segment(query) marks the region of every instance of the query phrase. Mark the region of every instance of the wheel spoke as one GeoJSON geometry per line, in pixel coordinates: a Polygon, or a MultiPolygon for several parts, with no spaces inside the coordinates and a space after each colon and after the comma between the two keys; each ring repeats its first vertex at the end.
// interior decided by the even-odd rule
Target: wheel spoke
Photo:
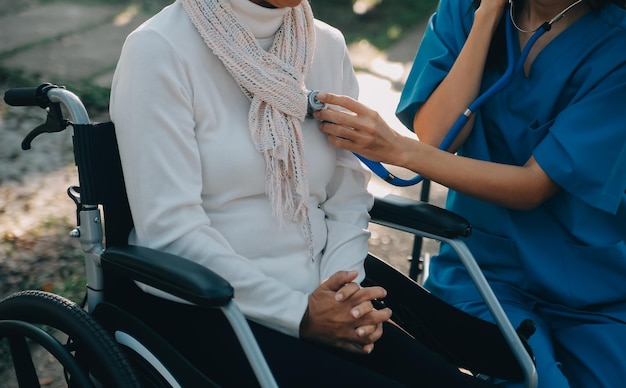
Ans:
{"type": "Polygon", "coordinates": [[[8,336],[9,345],[16,375],[19,386],[32,387],[39,387],[39,381],[28,345],[26,340],[23,336],[17,335],[8,336]]]}

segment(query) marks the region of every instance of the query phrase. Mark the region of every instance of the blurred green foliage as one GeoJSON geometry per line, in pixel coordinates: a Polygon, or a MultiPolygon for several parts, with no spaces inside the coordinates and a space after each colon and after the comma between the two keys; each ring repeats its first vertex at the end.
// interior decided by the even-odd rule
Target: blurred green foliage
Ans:
{"type": "Polygon", "coordinates": [[[348,43],[364,40],[368,41],[373,45],[382,50],[387,49],[407,31],[414,27],[427,18],[434,10],[439,0],[310,0],[314,12],[316,17],[341,30],[344,34],[348,43]],[[366,12],[360,14],[354,11],[362,10],[366,7],[366,12]]]}
{"type": "MultiPolygon", "coordinates": [[[[365,39],[378,48],[383,50],[389,47],[407,31],[429,16],[434,10],[439,0],[309,0],[317,18],[340,29],[344,34],[348,43],[359,41],[365,39]]],[[[135,5],[150,13],[154,13],[172,2],[172,0],[79,0],[83,3],[107,3],[135,5]]],[[[77,1],[75,0],[39,0],[43,3],[59,1],[77,1]]]]}
{"type": "MultiPolygon", "coordinates": [[[[316,17],[341,30],[348,44],[365,40],[380,50],[387,49],[403,36],[403,34],[425,20],[434,10],[439,0],[309,0],[316,17]]],[[[71,87],[83,99],[83,103],[93,112],[102,112],[108,110],[108,102],[109,90],[86,81],[65,86],[71,87]]],[[[41,3],[66,2],[79,2],[83,4],[116,4],[140,7],[144,11],[148,13],[156,13],[166,5],[171,4],[174,0],[37,0],[41,3]]],[[[38,75],[24,74],[18,69],[8,69],[0,67],[0,82],[15,84],[37,84],[38,75]]]]}

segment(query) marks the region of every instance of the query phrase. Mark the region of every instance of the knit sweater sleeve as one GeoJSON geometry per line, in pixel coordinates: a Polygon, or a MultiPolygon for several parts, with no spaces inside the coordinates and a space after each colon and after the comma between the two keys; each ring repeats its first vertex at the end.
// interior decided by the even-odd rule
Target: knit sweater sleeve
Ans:
{"type": "MultiPolygon", "coordinates": [[[[342,270],[356,270],[360,273],[355,282],[359,283],[366,277],[363,264],[368,250],[368,241],[370,234],[367,228],[369,220],[369,211],[373,204],[373,197],[366,189],[371,175],[351,152],[337,149],[337,155],[335,172],[326,189],[328,199],[321,205],[326,215],[326,227],[328,231],[327,241],[320,268],[322,280],[327,278],[336,272],[342,270]]],[[[337,93],[348,95],[354,98],[358,97],[358,82],[342,35],[336,30],[337,38],[342,44],[336,44],[337,50],[343,47],[343,56],[342,78],[337,87],[341,88],[337,93]]]]}

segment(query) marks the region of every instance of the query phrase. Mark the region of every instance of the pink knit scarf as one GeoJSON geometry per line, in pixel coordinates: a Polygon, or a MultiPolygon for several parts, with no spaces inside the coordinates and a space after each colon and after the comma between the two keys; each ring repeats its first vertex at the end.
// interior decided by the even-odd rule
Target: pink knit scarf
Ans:
{"type": "Polygon", "coordinates": [[[208,46],[221,61],[244,93],[251,101],[248,119],[252,139],[258,151],[264,155],[266,166],[266,191],[272,203],[274,213],[282,224],[283,216],[302,223],[308,246],[312,249],[311,227],[305,202],[309,195],[306,169],[303,152],[301,124],[306,114],[307,100],[304,81],[312,62],[315,45],[315,33],[313,16],[308,0],[303,0],[299,6],[291,8],[285,15],[282,26],[276,33],[271,47],[267,52],[262,48],[247,26],[243,25],[233,10],[229,0],[179,0],[193,24],[208,46]]]}

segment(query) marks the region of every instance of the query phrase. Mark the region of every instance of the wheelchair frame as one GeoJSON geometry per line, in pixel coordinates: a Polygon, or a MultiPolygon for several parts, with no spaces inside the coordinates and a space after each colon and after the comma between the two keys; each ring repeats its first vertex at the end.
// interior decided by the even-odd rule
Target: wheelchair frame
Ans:
{"type": "MultiPolygon", "coordinates": [[[[103,266],[110,271],[123,273],[135,280],[156,288],[203,308],[220,308],[228,319],[261,386],[266,387],[277,387],[276,382],[268,365],[244,316],[233,301],[233,289],[226,281],[206,268],[183,258],[146,248],[133,246],[104,246],[102,214],[97,200],[91,201],[89,193],[82,191],[82,187],[67,190],[78,206],[78,227],[71,232],[72,236],[78,238],[85,255],[85,265],[87,281],[87,300],[86,311],[91,315],[104,300],[103,266]]],[[[537,383],[537,373],[531,355],[508,319],[472,255],[460,238],[470,234],[471,227],[467,221],[452,213],[429,204],[396,196],[388,196],[376,199],[371,214],[372,222],[410,233],[416,236],[435,239],[447,243],[457,252],[493,316],[497,326],[520,366],[527,387],[535,387],[537,383]]],[[[21,147],[28,149],[32,140],[41,133],[57,132],[72,123],[76,131],[77,126],[90,124],[89,116],[80,99],[73,93],[55,85],[43,84],[36,88],[11,89],[5,93],[5,101],[12,106],[39,106],[48,110],[48,117],[45,124],[37,128],[26,137],[21,147]],[[71,121],[62,118],[61,106],[68,111],[71,121]]],[[[169,372],[167,367],[130,334],[118,330],[113,333],[113,339],[124,348],[131,348],[163,376],[170,386],[180,386],[176,378],[169,372]]],[[[4,332],[3,327],[10,325],[8,332],[17,332],[17,325],[3,318],[0,311],[0,340],[4,332]]],[[[81,166],[77,161],[81,186],[81,166]]]]}

